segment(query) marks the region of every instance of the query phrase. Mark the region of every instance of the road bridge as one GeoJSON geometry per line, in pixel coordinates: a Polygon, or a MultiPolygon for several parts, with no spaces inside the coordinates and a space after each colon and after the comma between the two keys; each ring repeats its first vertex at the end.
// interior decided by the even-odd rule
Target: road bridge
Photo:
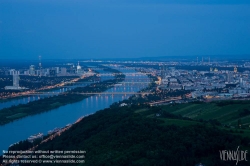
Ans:
{"type": "Polygon", "coordinates": [[[87,92],[81,93],[77,92],[73,93],[63,92],[64,93],[60,92],[38,92],[34,93],[26,94],[31,96],[38,95],[51,95],[66,94],[73,94],[88,95],[135,95],[133,94],[138,95],[144,95],[153,94],[150,92],[87,92]]]}

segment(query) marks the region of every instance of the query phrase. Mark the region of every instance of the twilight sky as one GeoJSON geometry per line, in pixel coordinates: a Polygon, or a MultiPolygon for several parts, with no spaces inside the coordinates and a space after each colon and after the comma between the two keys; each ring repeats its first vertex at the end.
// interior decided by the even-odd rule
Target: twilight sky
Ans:
{"type": "Polygon", "coordinates": [[[250,0],[187,0],[168,0],[57,0],[0,0],[0,59],[37,59],[40,54],[43,59],[66,58],[79,58],[83,59],[98,58],[121,58],[165,56],[194,55],[232,55],[250,54],[250,0]]]}

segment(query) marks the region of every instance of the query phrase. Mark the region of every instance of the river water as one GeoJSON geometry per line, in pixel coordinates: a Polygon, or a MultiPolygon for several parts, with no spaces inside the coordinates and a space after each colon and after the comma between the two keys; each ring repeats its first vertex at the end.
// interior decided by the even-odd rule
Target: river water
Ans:
{"type": "MultiPolygon", "coordinates": [[[[120,101],[127,99],[130,95],[121,94],[115,95],[107,95],[101,94],[103,95],[97,95],[89,97],[79,102],[60,107],[56,109],[50,111],[35,115],[26,117],[0,127],[0,134],[1,132],[0,141],[0,154],[2,154],[2,150],[7,150],[10,145],[19,141],[27,139],[31,135],[36,134],[40,132],[46,135],[48,131],[57,127],[63,127],[69,123],[73,123],[80,117],[94,113],[99,110],[109,107],[112,103],[120,101]]],[[[142,82],[150,82],[149,78],[145,75],[141,74],[142,75],[131,76],[130,74],[128,77],[126,73],[133,73],[136,71],[129,70],[131,71],[125,70],[126,71],[120,70],[126,74],[125,82],[137,82],[136,84],[126,83],[120,86],[116,86],[106,91],[107,92],[135,92],[140,90],[148,86],[148,84],[142,82]],[[141,84],[138,83],[141,82],[141,84]]],[[[109,77],[101,78],[104,80],[112,78],[111,76],[109,77]]]]}
{"type": "Polygon", "coordinates": [[[77,83],[77,85],[75,85],[64,87],[60,87],[62,88],[46,91],[50,93],[48,94],[43,95],[37,96],[39,95],[33,95],[19,98],[13,99],[11,99],[5,102],[1,102],[0,105],[0,112],[1,110],[1,109],[6,108],[17,105],[22,104],[26,104],[30,102],[44,98],[53,96],[59,94],[57,93],[62,93],[75,88],[78,87],[83,87],[88,85],[92,83],[89,82],[85,82],[87,83],[77,83]],[[55,94],[52,93],[54,92],[55,94]]]}

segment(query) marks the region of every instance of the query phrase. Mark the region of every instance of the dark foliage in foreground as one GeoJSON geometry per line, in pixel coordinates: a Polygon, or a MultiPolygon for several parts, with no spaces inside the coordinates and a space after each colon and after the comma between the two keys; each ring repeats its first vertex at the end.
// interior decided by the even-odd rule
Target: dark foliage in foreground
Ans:
{"type": "MultiPolygon", "coordinates": [[[[147,106],[133,106],[129,107],[122,107],[102,110],[91,116],[87,117],[57,138],[41,146],[37,149],[50,150],[84,150],[87,152],[85,161],[87,162],[83,165],[141,165],[145,166],[150,165],[184,165],[182,166],[194,165],[201,162],[207,166],[224,165],[235,165],[235,162],[223,161],[220,160],[220,150],[235,150],[238,146],[249,149],[249,139],[227,133],[214,127],[209,127],[205,125],[197,125],[182,127],[171,125],[164,125],[164,121],[158,118],[150,118],[144,114],[134,113],[135,110],[149,107],[147,106]]],[[[156,113],[158,109],[150,109],[152,114],[156,113]]],[[[243,162],[239,162],[238,165],[247,164],[243,162]]]]}

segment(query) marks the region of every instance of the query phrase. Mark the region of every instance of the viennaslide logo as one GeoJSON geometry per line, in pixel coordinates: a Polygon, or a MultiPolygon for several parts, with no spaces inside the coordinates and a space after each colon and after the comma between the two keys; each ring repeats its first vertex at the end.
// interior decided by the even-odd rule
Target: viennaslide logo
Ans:
{"type": "Polygon", "coordinates": [[[236,164],[237,166],[238,162],[243,161],[247,161],[247,155],[248,151],[246,150],[239,150],[239,145],[236,150],[223,150],[219,151],[220,153],[220,159],[223,161],[236,161],[236,164]]]}

